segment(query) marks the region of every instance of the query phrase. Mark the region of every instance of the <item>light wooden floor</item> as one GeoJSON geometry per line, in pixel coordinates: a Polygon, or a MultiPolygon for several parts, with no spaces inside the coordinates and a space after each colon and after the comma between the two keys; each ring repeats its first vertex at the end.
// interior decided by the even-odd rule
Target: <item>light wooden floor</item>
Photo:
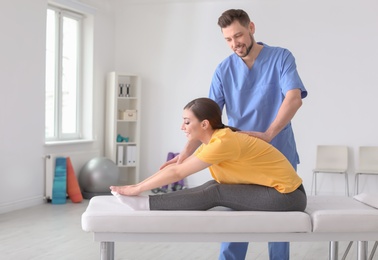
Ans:
{"type": "MultiPolygon", "coordinates": [[[[99,259],[99,243],[93,241],[92,235],[81,230],[81,216],[89,202],[86,200],[78,204],[69,203],[62,205],[53,205],[48,203],[34,207],[8,213],[0,214],[0,259],[15,260],[86,260],[99,259]]],[[[154,259],[175,260],[179,259],[186,260],[201,259],[205,260],[218,259],[219,243],[115,243],[115,260],[147,260],[154,259]]],[[[328,242],[314,243],[307,242],[299,243],[291,243],[291,260],[312,260],[328,259],[328,242]]],[[[267,243],[250,243],[246,259],[254,259],[263,260],[268,259],[267,248],[267,243]]],[[[356,248],[354,244],[346,259],[356,259],[356,248]]],[[[340,260],[347,242],[340,242],[340,260]]],[[[378,260],[377,254],[374,259],[378,260]]]]}

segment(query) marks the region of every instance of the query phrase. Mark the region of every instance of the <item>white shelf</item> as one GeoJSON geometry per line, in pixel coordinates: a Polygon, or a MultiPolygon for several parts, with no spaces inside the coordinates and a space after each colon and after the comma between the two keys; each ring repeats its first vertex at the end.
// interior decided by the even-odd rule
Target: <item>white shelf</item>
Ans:
{"type": "Polygon", "coordinates": [[[135,145],[138,143],[134,142],[116,142],[117,145],[135,145]]]}
{"type": "Polygon", "coordinates": [[[126,100],[135,100],[139,98],[135,97],[118,97],[118,99],[123,100],[123,99],[126,100]]]}
{"type": "Polygon", "coordinates": [[[125,73],[111,72],[107,74],[106,99],[106,121],[105,156],[114,161],[118,166],[120,173],[119,185],[134,184],[139,181],[140,149],[140,135],[141,95],[141,83],[140,78],[136,75],[132,75],[125,73]],[[129,92],[129,96],[119,96],[121,93],[119,85],[123,84],[122,94],[126,94],[125,85],[130,83],[129,92]],[[128,141],[118,142],[117,138],[119,134],[124,138],[128,138],[128,141]]]}
{"type": "Polygon", "coordinates": [[[131,168],[138,167],[136,165],[118,165],[119,168],[131,168]]]}

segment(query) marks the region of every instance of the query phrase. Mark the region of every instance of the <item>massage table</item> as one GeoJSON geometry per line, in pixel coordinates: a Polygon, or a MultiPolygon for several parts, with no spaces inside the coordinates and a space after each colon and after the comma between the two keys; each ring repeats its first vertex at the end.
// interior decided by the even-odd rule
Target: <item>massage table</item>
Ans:
{"type": "Polygon", "coordinates": [[[115,242],[221,242],[225,241],[242,242],[285,242],[330,241],[329,260],[337,260],[338,254],[338,241],[357,241],[357,256],[359,260],[367,260],[367,241],[378,241],[378,209],[351,197],[333,196],[309,196],[306,212],[233,211],[223,207],[219,207],[206,211],[131,211],[113,196],[96,196],[91,199],[86,210],[82,215],[82,230],[92,232],[94,236],[94,241],[100,242],[100,259],[105,260],[114,260],[115,242]]]}

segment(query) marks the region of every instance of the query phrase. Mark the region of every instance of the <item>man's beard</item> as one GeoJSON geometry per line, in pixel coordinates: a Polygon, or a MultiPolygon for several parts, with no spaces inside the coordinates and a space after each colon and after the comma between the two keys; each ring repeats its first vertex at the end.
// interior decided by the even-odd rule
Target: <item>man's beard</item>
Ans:
{"type": "Polygon", "coordinates": [[[252,49],[253,45],[253,37],[250,33],[251,42],[250,46],[246,48],[246,54],[242,56],[241,55],[237,55],[242,58],[243,58],[247,56],[248,56],[248,55],[252,49]]]}

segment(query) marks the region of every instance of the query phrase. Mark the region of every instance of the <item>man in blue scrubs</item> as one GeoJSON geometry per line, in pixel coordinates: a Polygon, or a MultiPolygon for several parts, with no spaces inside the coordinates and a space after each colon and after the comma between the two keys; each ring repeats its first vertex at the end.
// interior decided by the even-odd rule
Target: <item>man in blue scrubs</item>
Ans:
{"type": "MultiPolygon", "coordinates": [[[[221,62],[215,70],[210,88],[209,97],[217,102],[221,109],[225,106],[228,119],[228,125],[236,127],[248,134],[262,139],[272,144],[286,156],[296,170],[299,162],[294,136],[290,121],[302,104],[302,98],[307,97],[307,92],[298,74],[294,58],[290,51],[282,48],[269,46],[263,43],[257,43],[254,38],[255,26],[250,20],[248,14],[242,10],[231,9],[223,13],[218,20],[218,24],[221,28],[224,38],[234,53],[221,62]]],[[[248,243],[228,243],[222,243],[219,259],[235,260],[245,259],[248,243]]],[[[271,260],[288,260],[290,255],[288,242],[269,242],[269,255],[271,260]]]]}
{"type": "MultiPolygon", "coordinates": [[[[241,129],[245,133],[262,139],[270,143],[284,154],[296,170],[299,162],[293,131],[291,125],[291,120],[302,104],[302,98],[307,97],[307,92],[297,72],[295,60],[290,51],[282,48],[269,46],[263,43],[257,43],[254,38],[255,26],[251,21],[247,13],[242,10],[231,9],[223,13],[218,20],[218,24],[221,28],[224,38],[234,53],[221,62],[215,70],[210,88],[209,97],[218,103],[221,109],[225,107],[228,118],[228,125],[241,129]]],[[[219,259],[223,260],[241,260],[245,258],[248,247],[248,242],[223,242],[221,248],[219,259]]],[[[269,254],[270,260],[288,260],[290,256],[289,242],[269,242],[269,254]]],[[[188,143],[179,156],[164,164],[161,168],[173,162],[180,163],[193,153],[200,143],[188,143]]]]}

